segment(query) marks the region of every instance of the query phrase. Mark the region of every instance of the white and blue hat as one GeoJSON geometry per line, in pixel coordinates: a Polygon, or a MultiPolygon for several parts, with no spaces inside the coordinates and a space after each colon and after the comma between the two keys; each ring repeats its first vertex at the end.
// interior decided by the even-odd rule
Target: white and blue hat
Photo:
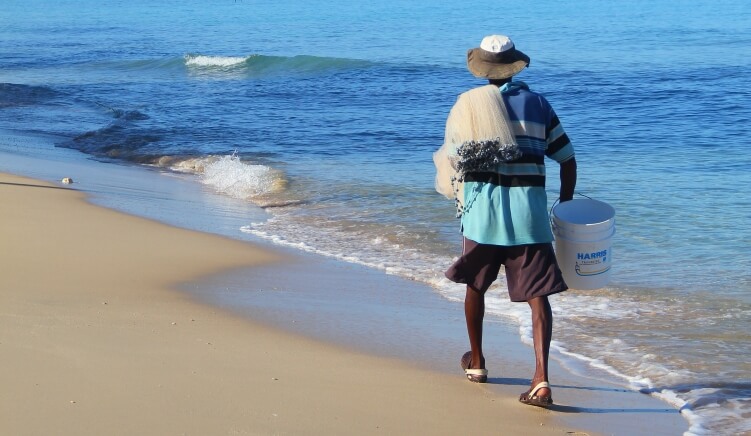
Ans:
{"type": "Polygon", "coordinates": [[[483,38],[480,47],[469,49],[467,55],[467,66],[470,71],[475,77],[491,79],[503,79],[511,77],[518,73],[529,65],[530,59],[527,55],[516,49],[514,44],[508,36],[502,35],[490,35],[483,38]]]}

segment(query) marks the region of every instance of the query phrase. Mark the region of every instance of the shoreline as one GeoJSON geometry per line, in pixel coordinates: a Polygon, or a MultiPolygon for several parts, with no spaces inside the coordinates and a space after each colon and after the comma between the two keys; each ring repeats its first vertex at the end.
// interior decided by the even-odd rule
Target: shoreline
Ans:
{"type": "MultiPolygon", "coordinates": [[[[146,221],[166,229],[198,234],[282,255],[285,261],[264,266],[233,262],[217,271],[190,276],[181,270],[167,294],[222,319],[228,317],[248,328],[254,327],[342,353],[375,360],[374,373],[383,373],[382,363],[400,366],[423,376],[430,374],[440,377],[441,383],[469,390],[471,396],[480,396],[502,410],[479,408],[494,415],[492,422],[471,424],[490,433],[498,433],[482,425],[499,425],[519,419],[525,434],[549,434],[552,429],[572,428],[587,429],[586,434],[682,434],[689,425],[679,413],[656,398],[625,389],[617,383],[607,382],[607,375],[593,380],[588,369],[566,368],[551,355],[551,373],[557,406],[553,412],[521,405],[516,400],[520,392],[527,388],[533,353],[530,347],[521,343],[517,329],[503,323],[489,322],[486,348],[490,354],[491,383],[481,386],[465,382],[457,363],[466,341],[461,313],[456,303],[441,298],[427,286],[360,266],[279,246],[238,233],[239,223],[262,211],[233,201],[201,198],[219,211],[188,224],[185,231],[180,224],[161,217],[196,200],[191,196],[183,198],[185,187],[165,189],[164,174],[88,160],[69,150],[53,149],[50,155],[45,138],[21,137],[34,143],[40,152],[33,155],[4,154],[9,157],[0,172],[19,173],[63,190],[72,190],[53,181],[64,175],[83,179],[70,187],[86,198],[81,203],[138,221],[146,221]],[[306,302],[299,299],[301,290],[315,298],[323,313],[341,313],[341,304],[359,308],[360,317],[348,326],[347,334],[336,337],[324,319],[303,312],[306,302]],[[367,284],[372,292],[380,288],[402,290],[404,295],[414,299],[408,313],[394,303],[406,303],[394,293],[373,304],[362,304],[380,293],[354,293],[338,285],[324,290],[322,276],[333,282],[367,284]],[[229,289],[257,297],[264,288],[282,290],[287,299],[255,299],[255,305],[245,306],[235,294],[223,302],[206,297],[206,293],[218,295],[229,289]],[[146,195],[177,200],[155,211],[152,197],[145,200],[149,214],[144,218],[132,214],[131,210],[140,210],[137,197],[146,195]],[[409,331],[411,342],[387,340],[409,331]],[[274,301],[290,305],[269,310],[267,303],[274,301]],[[381,318],[388,327],[368,331],[381,318]],[[421,342],[420,355],[415,357],[413,348],[421,342]],[[406,320],[393,316],[401,311],[406,320]],[[413,317],[417,306],[421,315],[413,317]],[[336,301],[346,295],[350,300],[336,301]],[[212,229],[205,227],[210,220],[212,229]],[[125,200],[136,203],[124,205],[125,200]]],[[[398,397],[409,397],[413,391],[425,392],[424,384],[407,382],[398,397]]],[[[456,427],[444,426],[432,427],[437,434],[457,434],[465,431],[445,431],[456,427]]],[[[340,431],[308,421],[306,429],[314,428],[336,433],[340,431]]],[[[258,425],[251,433],[288,432],[258,425]]],[[[371,407],[378,408],[392,400],[382,398],[371,407]]],[[[479,421],[489,420],[488,415],[477,415],[479,421]]],[[[201,243],[198,253],[205,254],[201,243]]],[[[480,398],[466,399],[472,403],[480,398]]]]}
{"type": "Polygon", "coordinates": [[[355,352],[270,328],[243,317],[194,301],[174,289],[177,284],[234,268],[284,261],[284,256],[243,242],[173,227],[88,204],[83,193],[37,180],[1,174],[0,201],[8,206],[1,220],[4,248],[1,261],[7,271],[1,277],[0,357],[4,370],[0,379],[8,394],[0,400],[3,431],[13,434],[118,434],[147,433],[249,434],[352,433],[428,434],[493,433],[502,428],[510,433],[541,434],[572,434],[573,430],[560,424],[555,414],[517,404],[515,398],[496,396],[455,376],[416,368],[404,362],[355,352]]]}

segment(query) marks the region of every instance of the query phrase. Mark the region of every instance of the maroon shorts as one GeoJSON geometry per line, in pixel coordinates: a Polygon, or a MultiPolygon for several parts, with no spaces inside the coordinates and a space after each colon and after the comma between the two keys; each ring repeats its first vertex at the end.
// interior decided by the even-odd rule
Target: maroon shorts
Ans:
{"type": "Polygon", "coordinates": [[[563,279],[551,243],[547,243],[513,246],[500,246],[483,244],[464,238],[463,254],[459,258],[445,273],[446,277],[450,280],[457,283],[464,283],[484,293],[498,276],[501,265],[505,265],[505,272],[510,300],[516,302],[528,301],[533,298],[554,294],[564,291],[568,288],[563,279]]]}

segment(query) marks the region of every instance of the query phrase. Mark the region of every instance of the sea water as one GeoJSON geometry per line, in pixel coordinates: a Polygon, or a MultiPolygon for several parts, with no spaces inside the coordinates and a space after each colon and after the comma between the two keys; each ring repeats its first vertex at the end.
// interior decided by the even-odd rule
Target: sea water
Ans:
{"type": "MultiPolygon", "coordinates": [[[[0,12],[0,129],[23,135],[49,135],[58,147],[77,150],[102,163],[143,166],[195,181],[196,189],[208,189],[266,211],[250,214],[232,230],[240,237],[259,238],[429,284],[440,297],[460,302],[464,289],[443,279],[443,272],[460,250],[461,237],[452,202],[434,192],[432,154],[442,144],[445,119],[458,94],[481,83],[466,71],[465,52],[488,33],[508,34],[533,61],[518,77],[549,98],[575,146],[579,168],[577,192],[610,204],[617,210],[612,281],[604,290],[567,292],[552,298],[556,319],[554,354],[575,364],[596,369],[627,386],[661,397],[686,415],[690,434],[733,434],[751,432],[751,363],[749,324],[751,320],[751,193],[751,158],[747,143],[751,133],[751,9],[745,0],[672,2],[668,1],[508,1],[490,6],[483,2],[281,0],[169,1],[78,1],[4,0],[0,12]]],[[[508,303],[501,276],[488,301],[488,317],[519,325],[522,342],[532,342],[527,306],[508,303]]],[[[30,156],[52,153],[6,137],[1,151],[30,156]]],[[[547,186],[550,205],[557,199],[558,171],[550,161],[547,186]]]]}

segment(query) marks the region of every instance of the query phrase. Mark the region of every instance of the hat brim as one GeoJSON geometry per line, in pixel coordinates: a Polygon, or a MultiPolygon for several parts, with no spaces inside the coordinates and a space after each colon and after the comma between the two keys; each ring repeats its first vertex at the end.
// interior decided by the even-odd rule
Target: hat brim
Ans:
{"type": "Polygon", "coordinates": [[[467,50],[467,65],[469,70],[475,77],[491,79],[502,79],[509,78],[520,72],[529,65],[530,59],[527,55],[518,50],[514,49],[512,53],[504,54],[503,62],[489,59],[484,54],[486,51],[478,47],[467,50]]]}

